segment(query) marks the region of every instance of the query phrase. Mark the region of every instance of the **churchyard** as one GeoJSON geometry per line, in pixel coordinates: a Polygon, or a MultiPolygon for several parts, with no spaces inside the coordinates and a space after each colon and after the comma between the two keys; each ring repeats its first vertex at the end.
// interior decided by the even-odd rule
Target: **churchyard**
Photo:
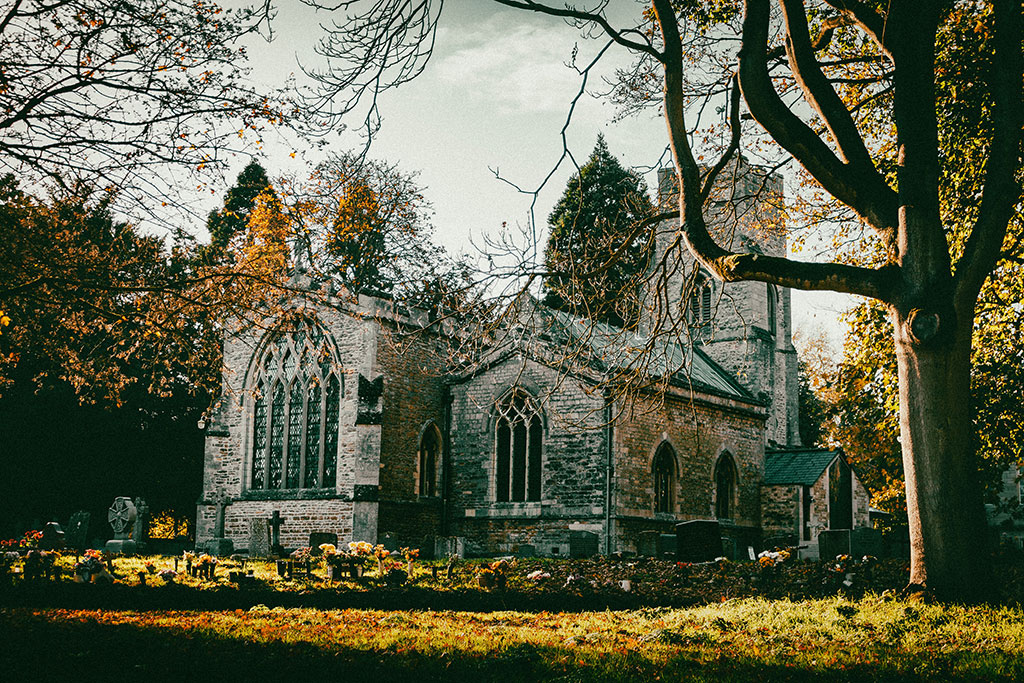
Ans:
{"type": "Polygon", "coordinates": [[[1003,606],[967,607],[898,598],[908,570],[905,561],[841,557],[829,562],[801,561],[785,552],[765,553],[756,561],[691,563],[640,557],[568,559],[504,558],[423,561],[414,551],[361,544],[299,549],[279,559],[217,558],[202,554],[123,556],[96,550],[39,550],[42,532],[5,542],[0,580],[0,667],[7,673],[30,675],[44,667],[48,676],[75,675],[111,667],[149,678],[225,677],[294,678],[312,675],[384,676],[392,680],[523,680],[624,681],[647,680],[933,680],[1020,680],[1024,675],[1024,615],[1020,556],[999,559],[1003,606]]]}

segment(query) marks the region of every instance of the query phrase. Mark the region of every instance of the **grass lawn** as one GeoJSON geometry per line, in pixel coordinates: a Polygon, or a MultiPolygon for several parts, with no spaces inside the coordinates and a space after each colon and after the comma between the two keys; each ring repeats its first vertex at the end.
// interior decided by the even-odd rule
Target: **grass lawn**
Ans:
{"type": "Polygon", "coordinates": [[[926,605],[868,596],[857,601],[834,598],[796,602],[748,597],[700,607],[569,613],[341,610],[255,606],[245,610],[205,611],[115,611],[9,607],[0,610],[0,668],[6,680],[72,677],[72,681],[128,676],[136,680],[306,680],[311,674],[341,680],[368,675],[395,681],[575,681],[704,680],[774,681],[781,680],[1024,680],[1024,612],[1017,608],[926,605]]]}

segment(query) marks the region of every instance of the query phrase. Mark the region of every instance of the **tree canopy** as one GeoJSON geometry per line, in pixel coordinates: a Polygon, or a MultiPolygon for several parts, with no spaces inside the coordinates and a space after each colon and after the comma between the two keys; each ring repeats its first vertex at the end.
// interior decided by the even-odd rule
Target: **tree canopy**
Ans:
{"type": "Polygon", "coordinates": [[[640,311],[639,296],[643,287],[642,277],[650,254],[649,234],[637,225],[654,214],[654,207],[648,195],[645,180],[625,167],[610,152],[603,136],[599,135],[589,159],[569,179],[565,190],[548,218],[549,236],[545,252],[545,263],[548,273],[544,282],[546,304],[620,326],[637,324],[640,311]]]}

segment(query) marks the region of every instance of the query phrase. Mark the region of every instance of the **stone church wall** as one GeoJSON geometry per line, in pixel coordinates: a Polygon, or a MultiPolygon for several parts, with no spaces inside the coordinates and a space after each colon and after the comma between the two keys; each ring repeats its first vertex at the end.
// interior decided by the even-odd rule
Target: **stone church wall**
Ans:
{"type": "Polygon", "coordinates": [[[597,532],[603,549],[604,541],[605,488],[607,459],[603,396],[587,392],[583,383],[571,377],[561,376],[558,370],[516,356],[451,386],[453,420],[451,426],[450,534],[466,537],[467,553],[486,554],[513,552],[519,544],[531,544],[542,554],[567,553],[571,529],[597,532]],[[495,503],[495,441],[494,406],[511,387],[518,385],[536,397],[544,418],[541,501],[495,503]]]}
{"type": "Polygon", "coordinates": [[[801,504],[801,485],[775,485],[762,487],[762,531],[765,542],[772,545],[791,544],[795,541],[802,542],[800,524],[801,504]],[[788,539],[781,543],[776,539],[788,539]]]}
{"type": "Polygon", "coordinates": [[[425,429],[434,426],[443,434],[446,389],[444,379],[446,356],[435,335],[421,331],[407,335],[388,325],[379,337],[377,356],[377,370],[384,378],[382,409],[378,539],[389,533],[400,546],[432,548],[431,538],[440,533],[443,451],[437,455],[435,484],[437,496],[422,499],[418,494],[419,441],[425,429]]]}
{"type": "Polygon", "coordinates": [[[372,505],[371,514],[356,514],[356,485],[377,487],[381,425],[357,425],[359,375],[373,375],[379,326],[375,321],[351,315],[341,303],[337,309],[317,310],[314,316],[333,337],[342,384],[338,441],[337,480],[334,490],[253,490],[249,488],[252,430],[250,372],[254,356],[273,335],[274,321],[226,337],[224,347],[224,371],[222,396],[208,426],[205,451],[203,492],[197,506],[197,547],[213,537],[217,493],[221,491],[232,499],[225,512],[225,535],[241,549],[248,546],[248,520],[253,517],[268,517],[275,509],[287,520],[281,528],[282,544],[289,548],[307,544],[309,532],[332,532],[347,540],[376,540],[376,501],[372,505]]]}
{"type": "Polygon", "coordinates": [[[673,393],[660,405],[653,403],[636,403],[631,413],[626,407],[615,431],[614,503],[615,507],[615,550],[635,550],[639,531],[658,530],[671,534],[675,523],[686,520],[715,518],[714,469],[720,455],[727,451],[733,456],[738,472],[738,515],[733,521],[736,525],[753,527],[759,525],[760,505],[759,487],[763,477],[764,446],[763,441],[764,408],[716,397],[712,398],[718,405],[708,402],[710,397],[698,395],[693,401],[673,393]],[[672,446],[676,457],[676,474],[672,514],[654,512],[653,460],[659,446],[666,441],[672,446]]]}

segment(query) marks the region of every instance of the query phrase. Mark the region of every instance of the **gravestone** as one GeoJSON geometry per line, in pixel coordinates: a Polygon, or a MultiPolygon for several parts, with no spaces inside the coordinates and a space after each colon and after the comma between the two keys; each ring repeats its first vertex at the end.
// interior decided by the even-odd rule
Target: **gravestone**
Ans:
{"type": "Polygon", "coordinates": [[[280,528],[287,519],[282,517],[279,510],[274,510],[269,520],[269,524],[271,531],[271,552],[276,555],[283,555],[283,548],[280,543],[280,528]]]}
{"type": "Polygon", "coordinates": [[[265,518],[250,518],[249,523],[249,537],[248,554],[250,558],[261,557],[267,557],[270,553],[270,533],[269,520],[265,518]]]}
{"type": "Polygon", "coordinates": [[[57,522],[48,522],[42,530],[42,537],[39,542],[39,550],[52,550],[63,549],[65,546],[65,533],[61,527],[57,522]]]}
{"type": "Polygon", "coordinates": [[[440,536],[435,538],[435,558],[440,559],[445,559],[453,557],[461,558],[465,558],[465,541],[464,537],[450,536],[444,537],[440,536]]]}
{"type": "Polygon", "coordinates": [[[229,556],[234,553],[234,545],[233,540],[225,537],[225,524],[226,508],[232,501],[230,496],[226,495],[223,489],[219,489],[214,499],[214,503],[217,507],[215,519],[214,538],[208,541],[204,550],[212,556],[219,557],[229,556]]]}
{"type": "Polygon", "coordinates": [[[676,524],[677,543],[676,560],[684,562],[706,562],[714,560],[722,555],[722,544],[718,520],[694,520],[676,524]]]}
{"type": "Polygon", "coordinates": [[[647,557],[656,557],[658,554],[658,545],[660,534],[658,531],[643,531],[638,534],[637,551],[640,556],[647,557]]]}
{"type": "Polygon", "coordinates": [[[133,526],[132,539],[135,540],[138,552],[144,552],[148,539],[148,532],[150,517],[150,510],[143,498],[137,497],[134,502],[137,511],[136,518],[133,526]]]}
{"type": "Polygon", "coordinates": [[[516,546],[516,552],[515,554],[517,558],[532,558],[537,556],[536,547],[532,544],[521,543],[516,546]]]}
{"type": "Polygon", "coordinates": [[[329,544],[337,546],[338,542],[338,535],[335,533],[321,532],[313,532],[309,534],[309,539],[308,544],[311,549],[313,555],[320,555],[320,546],[324,544],[329,544]]]}
{"type": "Polygon", "coordinates": [[[391,533],[387,531],[381,541],[381,545],[383,545],[385,549],[392,553],[397,551],[399,547],[396,541],[391,533]]]}
{"type": "Polygon", "coordinates": [[[137,516],[137,510],[131,498],[126,496],[120,496],[115,499],[112,505],[108,510],[108,520],[114,532],[114,538],[106,543],[105,547],[106,551],[115,554],[135,554],[138,545],[131,538],[137,516]]]}
{"type": "Polygon", "coordinates": [[[883,544],[881,531],[872,528],[865,527],[853,529],[851,536],[851,556],[857,559],[867,556],[880,557],[883,553],[883,544]]]}
{"type": "Polygon", "coordinates": [[[824,530],[820,532],[818,536],[819,556],[823,561],[831,561],[840,555],[851,555],[851,532],[847,529],[841,530],[824,530]]]}
{"type": "Polygon", "coordinates": [[[599,536],[594,532],[579,530],[570,531],[569,542],[569,553],[571,558],[586,558],[594,556],[598,553],[599,541],[599,536]]]}
{"type": "Polygon", "coordinates": [[[72,514],[69,520],[65,534],[65,543],[67,548],[80,552],[85,550],[87,542],[89,522],[91,516],[89,512],[83,511],[79,511],[72,514]]]}
{"type": "Polygon", "coordinates": [[[676,534],[659,534],[658,541],[658,545],[657,549],[659,558],[675,557],[677,550],[677,544],[678,540],[676,534]]]}
{"type": "Polygon", "coordinates": [[[722,555],[731,561],[742,560],[744,556],[739,551],[736,541],[730,537],[721,537],[722,555]]]}

